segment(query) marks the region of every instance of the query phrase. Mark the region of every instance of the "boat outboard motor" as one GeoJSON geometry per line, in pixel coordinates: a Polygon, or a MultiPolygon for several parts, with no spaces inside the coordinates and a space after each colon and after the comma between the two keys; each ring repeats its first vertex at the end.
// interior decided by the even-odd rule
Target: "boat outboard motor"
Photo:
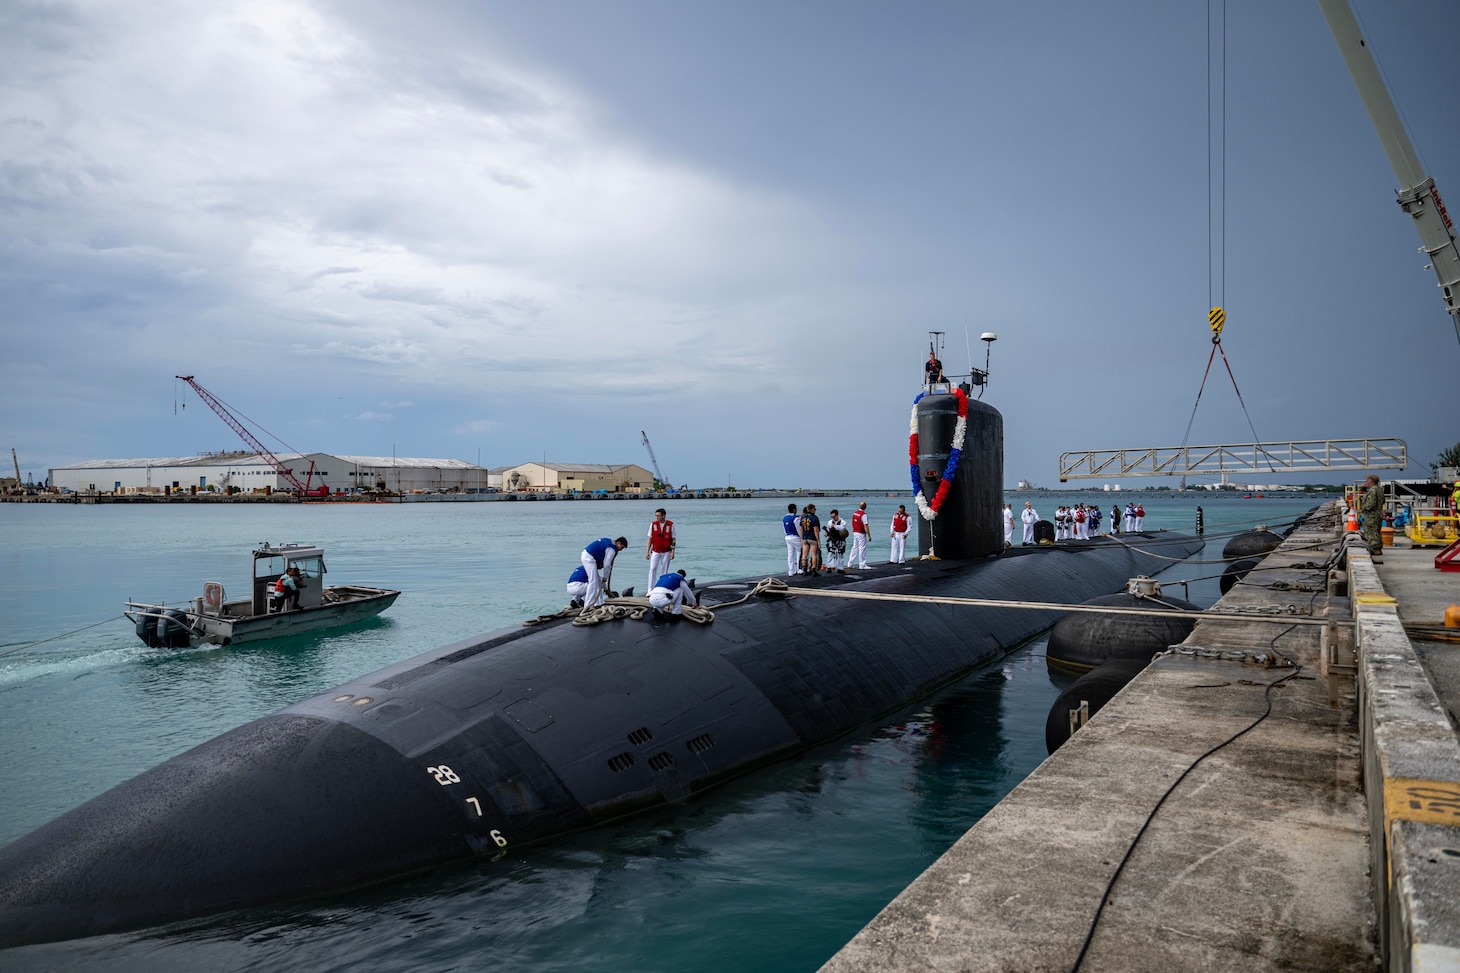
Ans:
{"type": "Polygon", "coordinates": [[[162,645],[157,636],[157,618],[155,614],[140,610],[135,621],[135,630],[137,635],[148,648],[158,648],[162,645]]]}
{"type": "Polygon", "coordinates": [[[169,610],[162,613],[156,620],[156,644],[152,647],[182,648],[190,645],[190,627],[186,613],[179,610],[169,610]]]}
{"type": "Polygon", "coordinates": [[[914,408],[917,440],[916,473],[926,503],[937,506],[937,514],[931,522],[914,509],[909,513],[918,520],[918,554],[932,554],[945,559],[966,559],[996,554],[1003,550],[1002,510],[1003,496],[1003,430],[1001,413],[990,405],[955,394],[932,393],[921,396],[914,408]],[[936,499],[948,473],[959,420],[960,400],[966,403],[966,423],[958,459],[940,504],[936,499]]]}

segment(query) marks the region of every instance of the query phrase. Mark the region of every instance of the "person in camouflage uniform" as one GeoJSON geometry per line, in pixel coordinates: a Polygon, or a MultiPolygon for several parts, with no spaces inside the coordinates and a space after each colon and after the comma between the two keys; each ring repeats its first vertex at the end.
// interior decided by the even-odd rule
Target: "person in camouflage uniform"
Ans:
{"type": "Polygon", "coordinates": [[[1385,499],[1379,478],[1376,474],[1369,474],[1366,489],[1360,501],[1360,512],[1363,518],[1362,533],[1366,543],[1373,554],[1382,554],[1382,541],[1381,532],[1385,499]]]}

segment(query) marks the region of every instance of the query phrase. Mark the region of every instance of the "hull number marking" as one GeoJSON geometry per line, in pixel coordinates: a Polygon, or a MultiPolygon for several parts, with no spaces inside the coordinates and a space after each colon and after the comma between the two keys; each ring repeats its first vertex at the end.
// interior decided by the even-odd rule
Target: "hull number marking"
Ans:
{"type": "Polygon", "coordinates": [[[452,784],[459,783],[461,779],[449,766],[443,765],[426,768],[427,772],[433,776],[437,783],[443,786],[448,786],[452,784]]]}

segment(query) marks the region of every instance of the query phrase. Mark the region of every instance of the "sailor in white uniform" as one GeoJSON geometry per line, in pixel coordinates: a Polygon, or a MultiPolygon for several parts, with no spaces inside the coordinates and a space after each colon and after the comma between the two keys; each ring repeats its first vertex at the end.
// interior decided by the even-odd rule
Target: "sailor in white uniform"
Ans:
{"type": "Polygon", "coordinates": [[[1011,547],[1014,527],[1014,516],[1011,505],[1007,502],[1004,506],[1002,514],[1003,519],[1004,539],[1005,547],[1011,547]]]}
{"type": "Polygon", "coordinates": [[[1021,513],[1020,517],[1023,524],[1023,546],[1030,546],[1034,540],[1034,526],[1039,518],[1030,501],[1025,501],[1025,508],[1021,513]]]}

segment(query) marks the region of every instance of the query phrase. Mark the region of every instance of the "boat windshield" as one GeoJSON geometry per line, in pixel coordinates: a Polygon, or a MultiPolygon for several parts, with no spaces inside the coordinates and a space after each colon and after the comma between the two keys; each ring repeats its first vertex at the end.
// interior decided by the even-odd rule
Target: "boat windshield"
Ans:
{"type": "Polygon", "coordinates": [[[321,558],[316,556],[310,558],[290,561],[290,566],[297,567],[302,577],[306,579],[321,579],[325,569],[321,558]]]}
{"type": "Polygon", "coordinates": [[[286,565],[286,559],[282,555],[254,557],[254,575],[255,579],[276,577],[284,573],[286,565]]]}

